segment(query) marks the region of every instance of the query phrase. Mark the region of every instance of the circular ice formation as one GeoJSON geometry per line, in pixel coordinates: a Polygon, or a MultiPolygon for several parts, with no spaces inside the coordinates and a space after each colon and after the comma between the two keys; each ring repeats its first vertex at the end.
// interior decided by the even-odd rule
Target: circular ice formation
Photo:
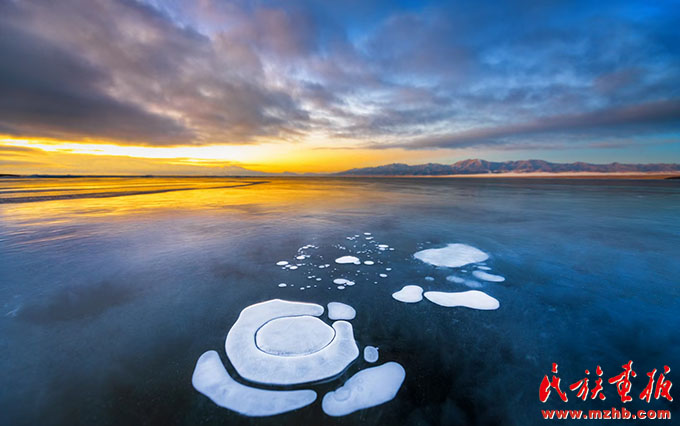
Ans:
{"type": "MultiPolygon", "coordinates": [[[[323,314],[325,308],[316,304],[287,301],[276,299],[249,306],[243,310],[227,336],[225,344],[227,356],[240,376],[247,380],[258,383],[277,385],[288,385],[313,382],[340,374],[358,355],[359,351],[354,339],[352,325],[345,321],[337,321],[332,324],[335,334],[334,338],[325,346],[316,352],[291,356],[281,356],[263,351],[258,345],[281,348],[298,353],[303,353],[309,349],[310,345],[291,338],[290,343],[285,345],[279,342],[273,344],[261,336],[257,345],[255,336],[259,329],[269,322],[278,318],[305,316],[317,317],[323,314]]],[[[310,322],[306,321],[296,325],[308,336],[310,322]]]]}
{"type": "Polygon", "coordinates": [[[336,263],[341,264],[360,264],[361,262],[358,257],[352,256],[343,256],[336,259],[335,260],[336,263]]]}
{"type": "Polygon", "coordinates": [[[353,281],[352,281],[342,278],[337,278],[333,280],[333,283],[337,285],[343,285],[352,286],[356,283],[353,281]]]}
{"type": "Polygon", "coordinates": [[[471,273],[477,278],[485,281],[494,282],[502,282],[506,280],[503,276],[492,274],[480,270],[476,270],[471,273]]]}
{"type": "Polygon", "coordinates": [[[500,305],[498,300],[490,296],[483,292],[475,290],[470,290],[463,292],[444,292],[430,291],[424,293],[425,298],[436,304],[446,307],[456,307],[458,306],[481,310],[493,310],[498,309],[500,305]]]}
{"type": "Polygon", "coordinates": [[[235,381],[227,372],[217,352],[211,350],[206,352],[198,359],[192,378],[192,384],[196,390],[210,398],[217,405],[237,412],[247,416],[269,416],[288,412],[308,405],[316,400],[316,392],[312,390],[303,390],[281,391],[260,389],[247,386],[235,381]]]}
{"type": "Polygon", "coordinates": [[[414,303],[418,302],[422,300],[423,296],[422,297],[423,290],[420,286],[414,285],[406,285],[399,291],[392,294],[393,298],[401,302],[408,303],[414,303]]]}
{"type": "Polygon", "coordinates": [[[326,394],[322,401],[322,409],[328,416],[343,416],[361,409],[367,408],[382,404],[391,400],[395,397],[405,378],[405,370],[401,365],[395,362],[389,362],[380,366],[362,370],[354,375],[341,387],[326,394]]]}
{"type": "Polygon", "coordinates": [[[449,244],[443,248],[422,250],[415,253],[414,256],[417,259],[435,266],[452,267],[461,267],[471,263],[477,263],[485,261],[489,258],[488,254],[474,247],[464,244],[457,243],[449,244]]]}
{"type": "Polygon", "coordinates": [[[335,335],[335,331],[329,326],[318,318],[311,316],[293,316],[274,319],[263,325],[256,333],[255,338],[257,347],[267,353],[282,356],[294,356],[311,354],[320,350],[331,342],[335,335]]]}
{"type": "Polygon", "coordinates": [[[351,320],[355,318],[356,314],[356,310],[352,307],[346,304],[338,302],[329,302],[328,305],[328,317],[332,320],[351,320]]]}
{"type": "Polygon", "coordinates": [[[363,357],[364,355],[364,360],[370,363],[374,363],[378,360],[379,356],[378,348],[377,348],[373,346],[367,346],[364,348],[363,357]]]}

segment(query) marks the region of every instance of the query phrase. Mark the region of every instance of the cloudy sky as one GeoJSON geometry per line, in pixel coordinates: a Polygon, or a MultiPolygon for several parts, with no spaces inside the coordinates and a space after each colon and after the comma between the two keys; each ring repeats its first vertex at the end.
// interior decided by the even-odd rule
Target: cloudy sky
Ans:
{"type": "Polygon", "coordinates": [[[320,172],[387,163],[452,162],[467,158],[498,160],[538,158],[554,161],[625,162],[680,162],[680,6],[677,1],[458,1],[454,2],[372,1],[72,0],[46,1],[0,0],[0,173],[237,173],[242,170],[320,172]]]}

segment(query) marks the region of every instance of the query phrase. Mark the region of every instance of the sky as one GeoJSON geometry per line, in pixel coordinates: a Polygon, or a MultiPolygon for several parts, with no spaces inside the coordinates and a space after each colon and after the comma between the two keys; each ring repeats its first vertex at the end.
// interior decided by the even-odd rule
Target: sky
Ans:
{"type": "Polygon", "coordinates": [[[537,159],[559,162],[680,162],[680,1],[470,1],[438,2],[345,0],[341,1],[103,0],[0,0],[0,173],[43,174],[231,174],[295,172],[327,172],[392,163],[451,163],[472,157],[495,161],[537,159]]]}

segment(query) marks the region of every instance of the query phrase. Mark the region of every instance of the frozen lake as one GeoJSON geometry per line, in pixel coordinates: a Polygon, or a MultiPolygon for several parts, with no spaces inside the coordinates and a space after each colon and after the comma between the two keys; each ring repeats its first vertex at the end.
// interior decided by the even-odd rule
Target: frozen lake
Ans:
{"type": "MultiPolygon", "coordinates": [[[[661,399],[646,403],[637,398],[647,383],[646,372],[670,366],[669,380],[677,379],[680,360],[680,181],[640,180],[522,179],[158,178],[77,178],[69,179],[0,179],[0,366],[4,374],[0,391],[0,423],[9,425],[236,424],[272,425],[287,424],[412,424],[542,424],[542,408],[605,409],[623,406],[614,385],[606,383],[631,359],[636,372],[626,409],[666,409],[679,416],[678,404],[661,399]],[[341,373],[310,384],[252,383],[240,376],[225,353],[225,339],[244,308],[276,298],[334,307],[333,315],[351,323],[359,354],[341,373]],[[249,417],[218,406],[191,385],[198,358],[208,351],[216,351],[230,376],[240,383],[266,390],[315,390],[316,400],[303,408],[268,417],[249,417]],[[406,376],[392,400],[345,415],[327,414],[321,404],[325,394],[338,389],[359,372],[392,362],[402,366],[406,376]],[[567,387],[600,365],[604,371],[606,401],[582,401],[567,387]],[[568,404],[553,395],[545,405],[538,398],[539,383],[557,362],[568,404]],[[406,285],[419,286],[423,292],[402,293],[410,304],[392,297],[406,285]]],[[[257,334],[261,348],[284,353],[326,351],[337,333],[311,316],[306,321],[317,335],[307,348],[274,337],[290,325],[280,320],[257,334]]],[[[331,326],[326,312],[317,318],[331,326]]],[[[284,372],[280,380],[293,383],[284,372]]]]}

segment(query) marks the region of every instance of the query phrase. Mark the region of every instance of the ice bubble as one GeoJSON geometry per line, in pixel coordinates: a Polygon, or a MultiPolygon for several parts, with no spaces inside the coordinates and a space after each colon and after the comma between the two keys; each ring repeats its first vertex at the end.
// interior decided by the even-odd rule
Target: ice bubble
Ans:
{"type": "Polygon", "coordinates": [[[387,276],[387,274],[382,273],[378,275],[381,276],[379,277],[386,278],[387,276]]]}
{"type": "Polygon", "coordinates": [[[316,392],[312,390],[298,390],[282,391],[258,389],[243,385],[230,377],[223,365],[217,352],[211,350],[204,353],[198,360],[192,378],[192,384],[196,390],[209,398],[217,405],[237,412],[247,416],[270,416],[287,412],[309,405],[316,400],[316,392]]]}
{"type": "Polygon", "coordinates": [[[408,303],[415,303],[421,301],[423,297],[422,296],[423,290],[420,286],[414,285],[406,285],[399,291],[392,294],[393,298],[401,302],[408,303]]]}
{"type": "Polygon", "coordinates": [[[360,264],[361,262],[357,257],[351,256],[343,256],[336,259],[335,262],[339,264],[347,264],[351,263],[356,264],[360,264]]]}
{"type": "Polygon", "coordinates": [[[389,267],[388,267],[384,269],[387,271],[391,271],[393,269],[389,267]]]}
{"type": "Polygon", "coordinates": [[[500,305],[498,300],[490,296],[483,292],[475,290],[470,290],[463,292],[444,292],[430,291],[424,293],[425,298],[438,305],[448,307],[455,307],[459,306],[482,310],[493,310],[498,309],[500,305]]]}
{"type": "Polygon", "coordinates": [[[465,281],[465,279],[454,275],[450,275],[446,277],[446,280],[452,282],[459,284],[463,284],[465,281]]]}
{"type": "Polygon", "coordinates": [[[281,356],[291,356],[311,354],[318,351],[329,344],[335,336],[335,331],[321,320],[313,316],[294,316],[274,319],[264,324],[255,334],[255,343],[260,350],[269,354],[281,356]]]}
{"type": "Polygon", "coordinates": [[[306,258],[306,256],[302,255],[298,256],[295,258],[298,260],[302,260],[306,258]]]}
{"type": "Polygon", "coordinates": [[[337,289],[342,290],[344,290],[346,287],[343,285],[339,285],[338,284],[337,289]]]}
{"type": "Polygon", "coordinates": [[[502,282],[506,279],[502,276],[491,274],[480,270],[476,270],[471,273],[477,278],[485,281],[494,282],[502,282]]]}
{"type": "Polygon", "coordinates": [[[368,236],[373,235],[369,232],[364,232],[364,235],[368,236]]]}
{"type": "Polygon", "coordinates": [[[317,304],[287,301],[276,299],[249,306],[243,310],[227,336],[225,344],[227,356],[240,376],[246,380],[258,383],[277,385],[290,385],[318,381],[339,374],[358,356],[359,352],[353,334],[352,324],[345,321],[337,321],[332,324],[334,335],[331,341],[315,352],[309,353],[311,347],[316,349],[328,334],[319,327],[320,320],[310,321],[311,317],[317,317],[323,314],[324,308],[317,304]],[[276,327],[265,334],[260,335],[266,324],[271,323],[280,318],[287,318],[286,323],[276,322],[276,327]],[[286,356],[281,356],[261,350],[263,346],[269,349],[285,350],[286,356]]]}
{"type": "Polygon", "coordinates": [[[351,320],[355,318],[356,312],[354,308],[346,304],[338,302],[331,302],[327,304],[328,308],[328,315],[329,319],[334,320],[351,320]]]}
{"type": "Polygon", "coordinates": [[[294,270],[298,268],[298,266],[293,265],[289,266],[289,268],[290,270],[294,270]]]}
{"type": "Polygon", "coordinates": [[[429,281],[433,281],[435,280],[434,277],[428,276],[427,277],[426,275],[425,280],[429,281]]]}
{"type": "Polygon", "coordinates": [[[369,260],[367,260],[363,262],[365,265],[374,265],[374,261],[369,260]]]}
{"type": "Polygon", "coordinates": [[[371,240],[374,238],[370,236],[369,237],[365,237],[366,240],[371,240]]]}
{"type": "Polygon", "coordinates": [[[277,285],[279,286],[278,287],[282,288],[287,287],[287,284],[285,283],[281,283],[277,285]]]}
{"type": "Polygon", "coordinates": [[[464,284],[468,287],[473,288],[480,288],[483,286],[480,282],[473,280],[464,280],[464,284]]]}
{"type": "Polygon", "coordinates": [[[320,281],[323,279],[320,277],[315,278],[316,281],[320,281]]]}
{"type": "Polygon", "coordinates": [[[389,245],[385,244],[379,244],[378,247],[384,249],[390,248],[389,247],[389,245]]]}
{"type": "Polygon", "coordinates": [[[461,267],[471,263],[483,262],[489,258],[487,254],[476,248],[465,244],[454,243],[456,244],[449,244],[443,248],[422,250],[415,253],[414,257],[424,262],[435,266],[452,267],[461,267]]]}
{"type": "Polygon", "coordinates": [[[364,355],[364,360],[370,363],[373,363],[377,361],[379,357],[378,348],[377,348],[373,346],[367,346],[364,348],[363,357],[364,355]]]}
{"type": "Polygon", "coordinates": [[[288,265],[288,262],[286,261],[279,261],[275,264],[278,266],[283,266],[288,265]]]}
{"type": "Polygon", "coordinates": [[[334,284],[341,285],[353,286],[355,283],[356,282],[352,281],[342,278],[338,278],[333,280],[334,284]]]}
{"type": "Polygon", "coordinates": [[[479,268],[478,269],[487,271],[490,270],[491,270],[491,268],[487,266],[481,266],[479,265],[475,267],[479,268]]]}
{"type": "Polygon", "coordinates": [[[322,401],[322,409],[328,416],[343,416],[362,409],[379,405],[389,401],[395,397],[405,378],[405,370],[401,365],[395,362],[389,362],[379,366],[366,369],[360,371],[347,380],[343,386],[326,394],[322,401]]]}

